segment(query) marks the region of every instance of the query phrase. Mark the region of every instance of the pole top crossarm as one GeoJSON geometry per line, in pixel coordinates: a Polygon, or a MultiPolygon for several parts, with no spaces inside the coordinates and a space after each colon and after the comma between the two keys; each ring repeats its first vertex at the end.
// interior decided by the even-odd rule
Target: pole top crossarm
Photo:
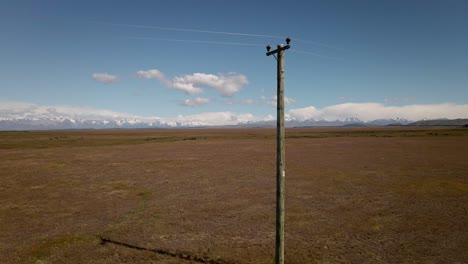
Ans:
{"type": "Polygon", "coordinates": [[[285,50],[290,48],[290,45],[283,46],[279,45],[278,44],[278,48],[272,51],[267,52],[266,55],[269,56],[280,52],[281,51],[285,50]]]}
{"type": "Polygon", "coordinates": [[[268,56],[273,55],[280,52],[281,51],[285,50],[290,48],[289,42],[290,44],[291,39],[289,37],[285,39],[287,40],[286,41],[287,45],[283,46],[284,45],[278,45],[276,50],[270,51],[271,47],[269,45],[266,47],[267,51],[266,55],[268,56]]]}

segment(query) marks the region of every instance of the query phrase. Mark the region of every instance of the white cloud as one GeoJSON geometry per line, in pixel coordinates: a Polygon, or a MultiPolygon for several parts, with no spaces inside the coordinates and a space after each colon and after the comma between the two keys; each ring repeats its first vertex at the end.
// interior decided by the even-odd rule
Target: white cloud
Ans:
{"type": "MultiPolygon", "coordinates": [[[[62,120],[66,118],[76,120],[100,120],[104,121],[131,120],[132,122],[151,123],[155,123],[172,126],[210,126],[233,125],[240,123],[262,121],[270,121],[275,119],[273,115],[263,116],[256,116],[250,113],[216,112],[208,112],[191,115],[181,115],[174,117],[161,118],[156,116],[148,117],[139,116],[107,110],[97,109],[86,107],[60,106],[41,105],[21,102],[0,102],[0,120],[31,120],[54,119],[62,120]]],[[[401,118],[414,121],[425,119],[433,119],[446,118],[450,119],[463,118],[468,118],[468,104],[452,104],[454,103],[399,106],[387,106],[377,103],[345,103],[321,108],[317,108],[313,106],[290,110],[286,116],[287,120],[293,120],[302,121],[310,119],[331,121],[340,120],[344,120],[348,118],[358,118],[363,121],[371,121],[379,119],[390,119],[401,118]]],[[[197,101],[203,102],[204,98],[201,98],[197,101]]]]}
{"type": "Polygon", "coordinates": [[[215,90],[225,97],[229,97],[238,92],[242,90],[243,86],[249,83],[245,75],[233,73],[214,75],[215,74],[195,73],[193,74],[174,78],[174,84],[189,84],[195,87],[207,87],[211,88],[215,90]]]}
{"type": "Polygon", "coordinates": [[[148,79],[156,79],[162,82],[165,86],[170,87],[171,85],[171,81],[168,79],[166,77],[163,73],[156,69],[152,69],[148,70],[140,70],[136,72],[136,74],[139,78],[148,79]]]}
{"type": "Polygon", "coordinates": [[[136,73],[138,77],[148,79],[157,79],[162,80],[160,79],[165,79],[165,77],[163,73],[156,69],[146,70],[148,71],[140,70],[136,72],[138,73],[136,73]]]}
{"type": "Polygon", "coordinates": [[[199,106],[204,105],[210,102],[210,99],[208,98],[204,98],[196,97],[198,98],[190,99],[185,99],[181,104],[185,106],[194,107],[195,107],[199,106]]]}
{"type": "Polygon", "coordinates": [[[131,118],[135,116],[128,114],[105,110],[101,110],[88,107],[58,106],[51,106],[20,102],[1,102],[0,107],[0,120],[11,119],[31,119],[54,118],[65,118],[76,119],[97,120],[112,119],[127,118],[131,118]]]}
{"type": "Polygon", "coordinates": [[[216,112],[208,112],[191,115],[179,115],[175,117],[162,118],[157,116],[145,117],[106,110],[84,107],[62,106],[51,106],[20,102],[0,102],[0,120],[46,120],[44,119],[61,120],[67,119],[74,120],[87,120],[92,121],[96,120],[103,121],[116,121],[129,120],[132,122],[137,122],[149,124],[154,123],[171,126],[211,126],[234,125],[245,122],[265,120],[261,117],[257,117],[250,113],[216,112]]]}
{"type": "Polygon", "coordinates": [[[346,103],[326,107],[319,109],[312,106],[298,109],[293,109],[288,112],[289,117],[301,121],[310,119],[331,121],[340,120],[344,120],[348,118],[357,118],[363,121],[370,121],[380,119],[390,119],[401,118],[411,120],[434,119],[446,118],[450,119],[461,118],[468,118],[468,104],[460,105],[451,103],[418,105],[396,106],[388,106],[378,103],[346,103]]]}
{"type": "Polygon", "coordinates": [[[225,97],[229,97],[241,91],[244,86],[248,83],[247,77],[241,74],[231,73],[214,75],[216,74],[196,73],[175,77],[171,80],[165,77],[163,73],[156,69],[146,70],[147,71],[142,70],[138,71],[137,75],[142,78],[151,79],[159,79],[166,87],[178,90],[190,95],[199,94],[203,92],[203,87],[208,87],[218,92],[225,97]]]}
{"type": "Polygon", "coordinates": [[[284,100],[284,104],[287,106],[291,104],[293,104],[297,101],[295,99],[287,97],[285,97],[284,100]]]}
{"type": "Polygon", "coordinates": [[[233,100],[229,99],[224,101],[224,104],[229,105],[251,105],[257,103],[254,100],[250,99],[237,100],[233,100]]]}
{"type": "Polygon", "coordinates": [[[170,85],[173,89],[179,90],[184,92],[189,95],[198,94],[202,93],[204,91],[200,88],[195,86],[195,85],[196,84],[185,81],[182,77],[176,77],[172,82],[170,85]]]}
{"type": "Polygon", "coordinates": [[[111,83],[117,80],[117,76],[106,73],[93,73],[92,75],[93,79],[97,81],[97,82],[106,83],[111,83]]]}
{"type": "MultiPolygon", "coordinates": [[[[272,106],[275,107],[277,106],[277,96],[273,96],[270,98],[266,98],[265,96],[261,96],[262,101],[263,101],[267,104],[272,106]]],[[[291,98],[285,96],[284,98],[284,102],[285,106],[287,106],[291,104],[293,104],[297,101],[295,99],[291,98]]]]}

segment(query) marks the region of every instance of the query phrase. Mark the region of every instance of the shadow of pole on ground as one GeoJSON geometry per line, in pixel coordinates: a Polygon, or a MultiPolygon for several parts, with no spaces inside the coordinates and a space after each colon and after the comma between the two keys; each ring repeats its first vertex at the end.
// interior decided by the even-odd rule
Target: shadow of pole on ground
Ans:
{"type": "Polygon", "coordinates": [[[112,244],[133,249],[137,250],[150,252],[166,256],[172,257],[189,261],[201,263],[216,264],[235,264],[235,262],[219,259],[220,258],[215,259],[205,256],[197,256],[193,254],[185,252],[178,251],[174,251],[159,249],[152,249],[130,244],[123,242],[117,241],[99,236],[100,241],[100,245],[112,244]]]}

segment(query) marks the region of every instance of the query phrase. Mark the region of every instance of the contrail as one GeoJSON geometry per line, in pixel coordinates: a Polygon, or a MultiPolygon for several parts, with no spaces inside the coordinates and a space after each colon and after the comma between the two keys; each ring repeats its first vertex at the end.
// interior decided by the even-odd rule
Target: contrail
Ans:
{"type": "Polygon", "coordinates": [[[116,26],[132,27],[137,28],[157,29],[164,30],[174,31],[195,32],[200,33],[219,34],[228,35],[245,36],[258,37],[275,38],[279,38],[283,39],[284,37],[270,35],[254,34],[245,33],[229,32],[218,31],[204,30],[188,29],[180,28],[164,27],[154,26],[136,25],[126,24],[104,23],[104,22],[101,24],[106,24],[116,26]]]}
{"type": "MultiPolygon", "coordinates": [[[[193,32],[198,33],[217,34],[221,35],[242,36],[256,37],[271,38],[283,39],[286,37],[281,36],[262,34],[253,34],[249,33],[229,32],[222,31],[202,30],[193,29],[179,28],[167,27],[153,26],[139,25],[125,24],[113,23],[101,22],[97,23],[115,26],[130,27],[136,28],[155,29],[172,31],[193,32]]],[[[292,35],[293,41],[297,41],[311,44],[330,48],[337,49],[336,47],[322,43],[318,42],[305,40],[293,37],[292,35]]]]}
{"type": "Polygon", "coordinates": [[[127,37],[125,38],[131,39],[135,39],[154,40],[168,41],[181,42],[201,43],[211,44],[228,45],[251,46],[261,46],[263,47],[265,45],[259,44],[248,43],[232,42],[225,42],[211,41],[193,40],[181,39],[161,38],[140,37],[139,37],[127,37]]]}
{"type": "Polygon", "coordinates": [[[297,38],[294,38],[294,40],[301,42],[312,44],[317,46],[321,46],[337,50],[342,50],[344,49],[340,48],[326,44],[314,41],[310,41],[297,38]]]}
{"type": "Polygon", "coordinates": [[[310,55],[314,56],[319,57],[330,59],[341,61],[345,60],[342,58],[338,58],[329,56],[316,53],[304,51],[299,50],[291,49],[292,52],[296,52],[298,53],[310,55]]]}

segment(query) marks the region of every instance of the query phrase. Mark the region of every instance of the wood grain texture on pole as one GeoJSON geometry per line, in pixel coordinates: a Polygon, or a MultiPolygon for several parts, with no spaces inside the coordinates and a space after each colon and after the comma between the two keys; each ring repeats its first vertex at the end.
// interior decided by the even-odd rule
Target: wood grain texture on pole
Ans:
{"type": "Polygon", "coordinates": [[[290,48],[289,44],[291,40],[290,38],[286,38],[287,46],[278,45],[276,50],[271,51],[271,47],[269,45],[266,47],[267,51],[266,55],[269,56],[277,54],[278,55],[277,59],[277,173],[276,177],[277,181],[276,188],[276,230],[275,253],[275,264],[284,264],[284,216],[285,208],[284,210],[285,190],[285,148],[284,139],[285,135],[284,120],[284,51],[290,48]]]}
{"type": "Polygon", "coordinates": [[[276,242],[275,263],[280,264],[284,263],[284,201],[285,163],[285,155],[284,136],[285,132],[284,123],[284,50],[282,46],[278,44],[277,71],[277,167],[276,210],[276,242]]]}

